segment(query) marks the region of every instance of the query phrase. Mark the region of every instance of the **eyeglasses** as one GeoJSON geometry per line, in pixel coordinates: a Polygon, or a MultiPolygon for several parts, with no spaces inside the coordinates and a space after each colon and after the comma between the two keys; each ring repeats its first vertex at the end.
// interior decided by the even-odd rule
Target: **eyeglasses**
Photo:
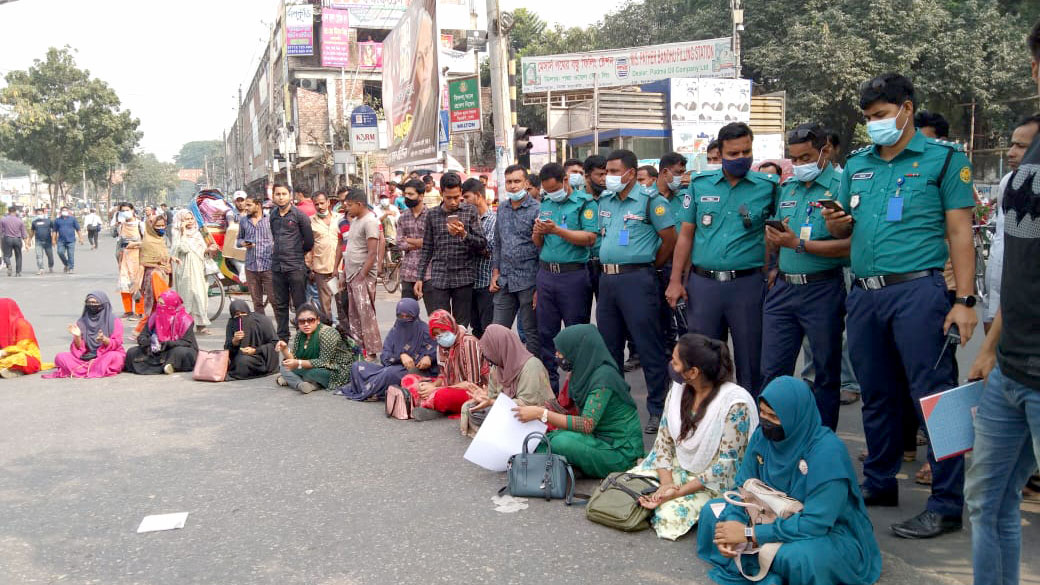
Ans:
{"type": "Polygon", "coordinates": [[[788,135],[788,141],[792,143],[799,143],[808,140],[813,140],[817,138],[819,129],[816,125],[809,127],[802,127],[792,130],[788,135]]]}
{"type": "Polygon", "coordinates": [[[297,322],[301,325],[313,324],[317,322],[319,320],[316,318],[311,317],[313,318],[299,318],[297,322]]]}

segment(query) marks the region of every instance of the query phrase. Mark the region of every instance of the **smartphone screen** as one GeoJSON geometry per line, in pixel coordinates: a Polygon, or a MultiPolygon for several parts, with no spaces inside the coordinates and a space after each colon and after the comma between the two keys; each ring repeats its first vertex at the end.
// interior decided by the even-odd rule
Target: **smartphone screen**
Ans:
{"type": "Polygon", "coordinates": [[[831,199],[822,199],[817,201],[818,204],[828,209],[835,211],[844,211],[840,204],[835,201],[831,199]]]}
{"type": "Polygon", "coordinates": [[[446,219],[447,223],[451,223],[458,222],[459,220],[459,216],[457,215],[448,215],[446,219]]]}

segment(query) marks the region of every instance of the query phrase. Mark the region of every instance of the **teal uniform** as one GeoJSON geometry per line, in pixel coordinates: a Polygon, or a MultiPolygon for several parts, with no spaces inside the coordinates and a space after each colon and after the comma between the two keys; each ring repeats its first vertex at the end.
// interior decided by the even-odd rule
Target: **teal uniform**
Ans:
{"type": "Polygon", "coordinates": [[[694,225],[695,233],[692,254],[693,265],[704,270],[741,270],[762,267],[765,257],[764,222],[775,214],[778,179],[776,175],[752,172],[733,186],[725,179],[722,170],[698,174],[691,180],[689,206],[683,198],[682,221],[694,225]],[[752,224],[745,228],[741,208],[742,204],[746,209],[752,224]]]}
{"type": "MultiPolygon", "coordinates": [[[[897,495],[899,487],[895,476],[901,464],[902,444],[897,438],[907,403],[919,405],[922,398],[955,387],[957,379],[953,351],[944,351],[943,324],[951,306],[941,271],[948,257],[945,213],[953,209],[974,207],[972,172],[968,159],[956,144],[928,139],[917,131],[904,150],[889,162],[880,158],[877,147],[864,148],[851,154],[842,177],[838,200],[855,219],[851,239],[851,268],[857,278],[890,275],[906,276],[855,281],[846,301],[849,354],[860,358],[853,366],[862,390],[864,430],[869,457],[864,461],[864,488],[876,497],[897,495]],[[924,271],[928,274],[905,275],[924,271]]],[[[936,461],[930,448],[927,455],[932,471],[932,486],[926,509],[943,516],[961,518],[963,511],[964,456],[936,461]]],[[[914,409],[922,423],[920,408],[914,409]]]]}
{"type": "MultiPolygon", "coordinates": [[[[550,220],[564,229],[597,233],[599,229],[598,218],[598,204],[592,197],[580,191],[575,191],[561,203],[555,203],[547,198],[542,199],[539,216],[539,220],[550,220]]],[[[539,258],[544,263],[586,263],[590,256],[590,247],[574,245],[557,235],[546,235],[544,239],[539,258]]]]}
{"type": "MultiPolygon", "coordinates": [[[[839,193],[842,174],[836,171],[832,165],[828,166],[807,188],[805,183],[792,178],[785,181],[781,187],[776,219],[780,221],[790,218],[789,227],[799,238],[807,241],[834,240],[826,228],[826,223],[822,215],[822,208],[816,202],[822,199],[836,199],[839,193]]],[[[817,256],[806,252],[799,253],[794,249],[785,247],[780,249],[779,258],[779,267],[782,272],[790,274],[810,274],[824,271],[847,265],[847,259],[817,256]]]]}
{"type": "Polygon", "coordinates": [[[661,243],[658,231],[675,226],[669,202],[654,191],[648,194],[637,184],[623,201],[611,192],[604,192],[599,201],[599,224],[601,240],[600,261],[604,264],[632,264],[653,263],[661,243]]]}

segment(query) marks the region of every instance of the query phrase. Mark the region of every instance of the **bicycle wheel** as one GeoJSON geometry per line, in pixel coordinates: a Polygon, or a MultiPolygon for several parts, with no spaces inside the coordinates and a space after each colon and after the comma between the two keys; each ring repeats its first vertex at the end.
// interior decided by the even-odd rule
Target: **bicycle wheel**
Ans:
{"type": "Polygon", "coordinates": [[[988,292],[986,282],[986,261],[983,249],[977,246],[975,253],[975,272],[974,279],[976,295],[981,301],[985,301],[988,292]]]}
{"type": "Polygon", "coordinates": [[[393,264],[386,267],[383,282],[385,290],[389,293],[395,293],[398,289],[400,285],[400,264],[393,264]]]}
{"type": "Polygon", "coordinates": [[[226,300],[226,291],[219,274],[211,274],[207,276],[207,292],[208,316],[211,321],[215,320],[222,313],[226,300]]]}

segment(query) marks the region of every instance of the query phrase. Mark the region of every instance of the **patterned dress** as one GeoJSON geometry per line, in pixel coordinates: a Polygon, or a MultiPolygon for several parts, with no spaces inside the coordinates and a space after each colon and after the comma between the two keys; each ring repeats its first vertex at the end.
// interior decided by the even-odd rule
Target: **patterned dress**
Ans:
{"type": "Polygon", "coordinates": [[[629,471],[635,474],[658,478],[657,469],[671,468],[675,486],[681,486],[695,479],[701,482],[704,489],[689,495],[667,501],[656,508],[651,524],[659,537],[675,540],[689,531],[697,522],[702,508],[710,500],[721,497],[723,492],[733,487],[735,477],[747,447],[750,431],[750,419],[747,405],[739,402],[730,408],[725,418],[725,427],[720,445],[711,465],[702,473],[694,475],[681,467],[675,454],[676,445],[668,427],[667,418],[663,416],[653,448],[640,464],[629,471]]]}
{"type": "Polygon", "coordinates": [[[299,359],[308,359],[313,367],[297,372],[303,380],[315,383],[326,389],[336,389],[350,382],[351,367],[356,355],[356,345],[351,342],[349,345],[335,328],[320,324],[318,330],[311,334],[318,337],[317,357],[313,357],[315,352],[313,346],[309,346],[309,337],[301,331],[298,331],[292,341],[293,356],[299,359]]]}

